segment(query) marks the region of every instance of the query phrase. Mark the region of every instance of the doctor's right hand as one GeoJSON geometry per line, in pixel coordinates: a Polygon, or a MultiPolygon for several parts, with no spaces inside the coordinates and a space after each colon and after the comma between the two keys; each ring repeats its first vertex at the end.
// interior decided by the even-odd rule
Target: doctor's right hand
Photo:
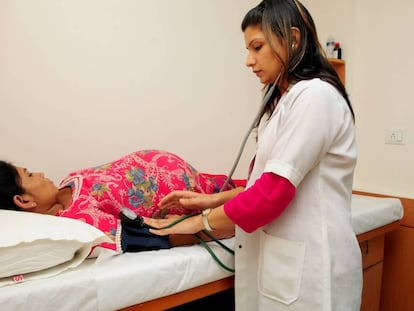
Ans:
{"type": "Polygon", "coordinates": [[[173,191],[160,200],[159,204],[158,204],[160,208],[167,208],[165,209],[174,208],[184,208],[194,210],[203,210],[209,208],[214,208],[220,205],[219,200],[219,193],[213,194],[206,194],[189,191],[173,191]]]}

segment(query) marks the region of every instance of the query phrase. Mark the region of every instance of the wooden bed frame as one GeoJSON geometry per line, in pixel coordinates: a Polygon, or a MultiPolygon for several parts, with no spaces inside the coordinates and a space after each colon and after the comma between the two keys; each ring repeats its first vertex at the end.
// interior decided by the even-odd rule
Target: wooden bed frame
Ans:
{"type": "Polygon", "coordinates": [[[229,276],[229,277],[209,283],[201,285],[197,287],[190,289],[174,294],[149,301],[122,309],[122,311],[148,311],[163,310],[171,308],[193,301],[230,289],[234,287],[234,276],[229,276]]]}
{"type": "MultiPolygon", "coordinates": [[[[234,288],[234,275],[226,278],[209,283],[187,290],[174,294],[159,298],[121,309],[121,311],[146,311],[163,310],[175,307],[230,289],[234,288]]],[[[401,225],[399,220],[376,229],[357,235],[357,239],[360,244],[361,251],[363,255],[364,279],[364,283],[373,283],[375,282],[374,286],[377,291],[381,289],[381,280],[371,280],[369,271],[374,271],[373,268],[377,266],[382,270],[382,264],[384,245],[384,240],[385,234],[397,229],[401,225]]],[[[372,303],[372,299],[376,301],[377,297],[371,293],[371,284],[370,287],[365,287],[363,294],[363,305],[372,303]]],[[[364,195],[378,197],[399,197],[378,194],[358,191],[353,191],[354,194],[364,195]]],[[[407,198],[400,198],[403,204],[406,203],[407,198]]],[[[363,306],[360,310],[364,310],[363,306]]]]}

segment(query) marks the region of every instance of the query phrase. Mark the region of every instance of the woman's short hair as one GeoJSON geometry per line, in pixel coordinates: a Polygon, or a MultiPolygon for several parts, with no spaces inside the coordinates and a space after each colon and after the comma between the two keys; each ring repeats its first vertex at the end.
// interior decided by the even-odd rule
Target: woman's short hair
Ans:
{"type": "Polygon", "coordinates": [[[16,167],[10,163],[5,161],[0,161],[0,209],[15,210],[22,210],[14,203],[13,198],[16,195],[24,194],[24,190],[21,184],[21,179],[19,175],[16,167]]]}

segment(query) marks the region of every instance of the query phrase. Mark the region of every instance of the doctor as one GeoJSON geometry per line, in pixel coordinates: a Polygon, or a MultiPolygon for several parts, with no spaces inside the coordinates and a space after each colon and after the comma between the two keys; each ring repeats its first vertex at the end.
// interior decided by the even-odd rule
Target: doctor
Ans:
{"type": "Polygon", "coordinates": [[[355,138],[354,115],[346,90],[326,58],[318,39],[314,23],[307,9],[297,0],[265,0],[248,12],[242,22],[242,29],[248,54],[246,64],[272,94],[265,104],[257,128],[257,150],[251,164],[251,170],[246,189],[241,192],[235,190],[209,195],[185,191],[174,191],[159,202],[161,207],[177,206],[203,210],[202,215],[190,218],[168,229],[163,229],[172,219],[159,220],[146,218],[145,222],[156,228],[151,231],[160,235],[197,232],[202,229],[211,230],[230,228],[236,224],[235,290],[237,311],[276,310],[320,311],[327,310],[359,310],[362,285],[362,271],[360,250],[352,227],[350,206],[354,169],[357,157],[355,138]]]}

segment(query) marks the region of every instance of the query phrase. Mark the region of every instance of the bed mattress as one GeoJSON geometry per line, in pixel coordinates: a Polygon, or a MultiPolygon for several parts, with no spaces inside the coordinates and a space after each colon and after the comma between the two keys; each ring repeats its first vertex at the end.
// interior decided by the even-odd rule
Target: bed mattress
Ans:
{"type": "MultiPolygon", "coordinates": [[[[136,253],[127,253],[115,256],[109,250],[96,259],[87,259],[79,266],[53,277],[35,280],[7,286],[0,288],[0,305],[2,311],[11,310],[114,310],[162,297],[230,276],[231,273],[219,266],[203,246],[199,245],[177,247],[167,250],[151,251],[136,253]]],[[[402,218],[403,210],[400,199],[368,197],[370,196],[353,195],[352,202],[352,212],[353,226],[356,234],[364,233],[402,218]]],[[[212,241],[209,244],[219,258],[228,266],[233,267],[233,256],[212,241]]],[[[222,241],[228,246],[233,247],[234,238],[222,241]]]]}
{"type": "MultiPolygon", "coordinates": [[[[0,288],[0,306],[2,311],[33,310],[115,310],[132,305],[175,293],[233,275],[218,265],[204,247],[199,245],[175,247],[167,250],[151,251],[136,253],[125,253],[121,255],[113,255],[112,251],[103,252],[98,259],[88,259],[75,269],[68,270],[56,276],[44,279],[39,279],[7,286],[0,288]]],[[[233,267],[233,256],[213,242],[207,243],[226,266],[233,267]]],[[[233,238],[221,241],[228,246],[233,247],[233,238]]]]}
{"type": "Polygon", "coordinates": [[[353,194],[351,206],[352,218],[354,231],[357,235],[363,233],[367,232],[399,220],[403,217],[403,207],[401,201],[397,198],[388,198],[359,195],[353,194]]]}

